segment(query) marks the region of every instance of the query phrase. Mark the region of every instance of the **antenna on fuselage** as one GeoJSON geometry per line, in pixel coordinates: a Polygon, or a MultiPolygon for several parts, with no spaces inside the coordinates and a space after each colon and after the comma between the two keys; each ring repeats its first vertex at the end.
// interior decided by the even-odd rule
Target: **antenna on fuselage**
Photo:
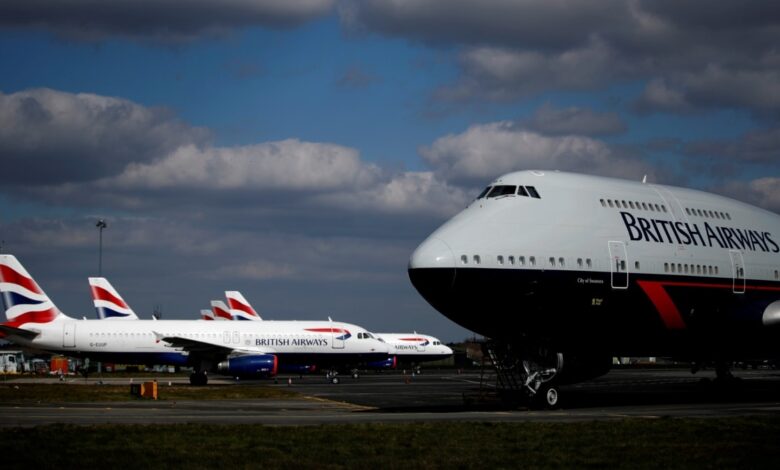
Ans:
{"type": "Polygon", "coordinates": [[[643,176],[642,183],[645,184],[647,180],[647,176],[646,174],[643,176]]]}
{"type": "Polygon", "coordinates": [[[154,320],[160,320],[162,317],[162,311],[161,306],[157,305],[154,308],[152,316],[153,321],[154,320]]]}

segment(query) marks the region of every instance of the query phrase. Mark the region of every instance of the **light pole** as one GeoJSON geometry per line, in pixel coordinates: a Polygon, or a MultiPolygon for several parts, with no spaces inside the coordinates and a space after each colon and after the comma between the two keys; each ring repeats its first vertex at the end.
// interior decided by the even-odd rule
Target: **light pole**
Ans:
{"type": "Polygon", "coordinates": [[[102,277],[102,233],[103,229],[107,228],[107,224],[104,219],[99,219],[95,226],[99,229],[99,277],[102,277]]]}

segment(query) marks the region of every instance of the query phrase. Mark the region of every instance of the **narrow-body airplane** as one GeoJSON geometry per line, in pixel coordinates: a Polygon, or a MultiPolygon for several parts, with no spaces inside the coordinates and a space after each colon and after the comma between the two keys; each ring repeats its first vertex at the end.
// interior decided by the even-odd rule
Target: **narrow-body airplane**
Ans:
{"type": "Polygon", "coordinates": [[[239,377],[265,377],[275,375],[280,364],[293,365],[316,365],[323,369],[349,368],[358,363],[387,359],[388,347],[383,342],[362,336],[366,330],[356,325],[339,322],[312,321],[208,322],[197,320],[145,320],[123,321],[77,320],[67,316],[59,310],[13,255],[0,255],[0,290],[6,310],[7,322],[0,324],[0,330],[8,340],[32,349],[111,362],[192,366],[194,371],[190,379],[192,384],[206,384],[208,371],[239,377]]]}
{"type": "Polygon", "coordinates": [[[607,373],[613,356],[667,356],[695,362],[715,362],[719,377],[729,378],[728,361],[780,357],[780,218],[777,214],[728,198],[691,189],[560,172],[524,171],[504,175],[494,181],[465,209],[432,233],[411,255],[408,272],[413,285],[435,309],[462,326],[493,339],[500,361],[520,364],[518,373],[530,396],[541,396],[550,405],[557,403],[559,384],[581,381],[607,373]]]}

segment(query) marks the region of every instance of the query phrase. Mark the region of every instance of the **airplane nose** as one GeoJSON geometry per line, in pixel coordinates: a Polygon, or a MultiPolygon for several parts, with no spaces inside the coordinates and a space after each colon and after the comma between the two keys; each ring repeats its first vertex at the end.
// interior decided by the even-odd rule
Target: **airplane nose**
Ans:
{"type": "Polygon", "coordinates": [[[409,263],[409,269],[430,268],[455,268],[455,257],[451,249],[445,242],[438,238],[429,238],[422,242],[411,255],[409,263]]]}

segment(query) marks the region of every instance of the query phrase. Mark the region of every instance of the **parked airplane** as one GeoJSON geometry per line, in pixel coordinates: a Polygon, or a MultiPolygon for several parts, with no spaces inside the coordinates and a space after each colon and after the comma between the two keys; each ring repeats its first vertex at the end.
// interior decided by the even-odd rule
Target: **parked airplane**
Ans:
{"type": "Polygon", "coordinates": [[[219,300],[212,300],[210,303],[212,308],[212,312],[215,320],[233,320],[233,316],[228,308],[223,301],[219,300]]]}
{"type": "Polygon", "coordinates": [[[234,320],[256,320],[263,321],[260,316],[239,291],[225,291],[227,302],[234,320]]]}
{"type": "Polygon", "coordinates": [[[206,309],[201,309],[200,312],[201,316],[201,320],[213,321],[217,319],[212,310],[206,309]]]}
{"type": "Polygon", "coordinates": [[[409,265],[409,279],[422,296],[441,313],[461,325],[494,340],[492,348],[500,367],[511,371],[513,361],[521,365],[515,371],[530,396],[542,397],[550,406],[557,404],[559,384],[585,380],[607,373],[613,356],[668,356],[698,362],[715,362],[719,378],[729,378],[728,361],[780,357],[780,216],[729,198],[690,189],[561,172],[521,171],[498,177],[465,209],[432,233],[412,254],[409,265]]]}
{"type": "Polygon", "coordinates": [[[77,320],[67,316],[59,310],[13,255],[0,255],[0,288],[8,321],[0,325],[0,330],[8,340],[33,349],[108,362],[141,363],[191,366],[195,370],[190,378],[191,384],[206,384],[208,371],[216,371],[232,376],[262,377],[275,375],[279,365],[314,365],[326,369],[348,368],[356,363],[385,360],[389,349],[385,343],[364,336],[365,330],[357,325],[338,322],[308,321],[281,321],[210,323],[197,320],[161,320],[103,321],[77,320]]]}
{"type": "Polygon", "coordinates": [[[140,319],[126,303],[106,278],[100,277],[88,277],[95,308],[99,319],[135,320],[140,319]]]}
{"type": "Polygon", "coordinates": [[[386,343],[390,346],[390,354],[394,355],[398,358],[398,362],[414,365],[424,362],[435,361],[447,358],[453,354],[452,349],[442,343],[437,338],[427,335],[415,333],[411,334],[405,333],[373,333],[375,337],[386,343]]]}

